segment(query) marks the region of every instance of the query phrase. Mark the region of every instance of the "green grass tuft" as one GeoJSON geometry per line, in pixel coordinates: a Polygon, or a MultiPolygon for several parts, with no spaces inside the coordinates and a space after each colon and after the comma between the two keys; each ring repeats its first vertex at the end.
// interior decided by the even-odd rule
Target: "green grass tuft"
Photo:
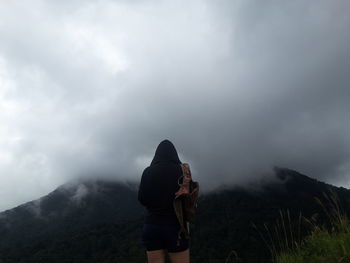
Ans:
{"type": "Polygon", "coordinates": [[[350,261],[350,232],[338,233],[330,233],[326,230],[320,230],[307,237],[304,242],[304,245],[297,250],[292,252],[283,253],[277,256],[277,263],[334,263],[340,263],[338,262],[349,263],[350,261]]]}
{"type": "Polygon", "coordinates": [[[316,199],[323,208],[330,221],[331,227],[319,226],[315,225],[312,233],[303,240],[298,247],[292,250],[284,250],[279,253],[275,254],[275,262],[278,263],[350,263],[350,222],[344,211],[340,208],[338,200],[336,196],[331,194],[327,197],[331,205],[327,208],[320,200],[316,199]]]}

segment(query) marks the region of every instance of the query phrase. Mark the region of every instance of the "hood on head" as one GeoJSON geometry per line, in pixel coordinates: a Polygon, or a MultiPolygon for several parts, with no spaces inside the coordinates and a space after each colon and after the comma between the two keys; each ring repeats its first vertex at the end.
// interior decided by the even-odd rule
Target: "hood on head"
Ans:
{"type": "Polygon", "coordinates": [[[168,140],[163,140],[158,146],[156,150],[155,155],[151,163],[151,165],[161,162],[173,162],[179,164],[181,164],[181,162],[179,158],[176,150],[173,144],[168,140]]]}

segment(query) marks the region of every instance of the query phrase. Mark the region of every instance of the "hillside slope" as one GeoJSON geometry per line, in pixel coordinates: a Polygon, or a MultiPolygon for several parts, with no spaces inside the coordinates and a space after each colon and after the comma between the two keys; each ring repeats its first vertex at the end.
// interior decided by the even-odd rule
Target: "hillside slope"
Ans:
{"type": "MultiPolygon", "coordinates": [[[[144,251],[139,245],[144,210],[137,202],[137,187],[110,182],[95,181],[82,183],[71,187],[63,186],[38,201],[30,202],[0,214],[0,258],[9,263],[28,262],[38,263],[43,262],[103,262],[144,262],[144,251]]],[[[259,233],[253,226],[253,222],[259,229],[263,229],[263,224],[273,225],[279,216],[280,210],[289,210],[292,220],[296,219],[300,213],[307,217],[317,214],[321,223],[324,218],[322,209],[314,200],[315,196],[326,202],[323,193],[331,190],[336,192],[344,209],[350,212],[350,191],[323,183],[289,169],[275,168],[276,178],[256,187],[242,188],[236,187],[209,193],[200,197],[197,216],[192,225],[191,255],[193,262],[224,262],[230,251],[235,250],[243,262],[269,262],[270,255],[261,237],[265,232],[259,233]]]]}

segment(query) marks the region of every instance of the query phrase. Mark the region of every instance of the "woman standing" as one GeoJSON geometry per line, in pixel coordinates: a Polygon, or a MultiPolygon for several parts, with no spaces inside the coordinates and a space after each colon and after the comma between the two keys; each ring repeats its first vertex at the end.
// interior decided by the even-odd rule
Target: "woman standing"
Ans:
{"type": "Polygon", "coordinates": [[[143,228],[142,239],[142,243],[147,252],[148,263],[164,263],[166,254],[168,254],[172,263],[190,263],[189,246],[189,241],[183,234],[179,240],[178,235],[180,229],[180,225],[176,216],[173,205],[175,194],[179,189],[178,180],[182,175],[181,163],[174,145],[168,140],[164,140],[158,146],[156,150],[155,155],[150,165],[143,172],[139,188],[138,197],[139,202],[147,208],[147,214],[143,228]]]}

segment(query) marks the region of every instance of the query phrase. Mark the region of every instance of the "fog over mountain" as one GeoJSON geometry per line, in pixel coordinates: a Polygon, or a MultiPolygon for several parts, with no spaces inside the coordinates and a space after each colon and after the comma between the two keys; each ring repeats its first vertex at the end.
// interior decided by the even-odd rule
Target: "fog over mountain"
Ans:
{"type": "Polygon", "coordinates": [[[348,28],[350,21],[350,3],[344,0],[294,1],[223,0],[219,1],[146,1],[142,0],[128,1],[51,1],[35,0],[30,2],[0,1],[0,211],[46,194],[65,182],[78,177],[112,177],[118,180],[138,181],[142,171],[149,163],[159,142],[166,138],[171,140],[179,151],[181,160],[190,162],[196,179],[200,180],[204,189],[223,184],[235,184],[257,179],[274,165],[291,168],[327,182],[348,187],[350,167],[350,126],[348,115],[350,108],[350,34],[348,28]]]}

